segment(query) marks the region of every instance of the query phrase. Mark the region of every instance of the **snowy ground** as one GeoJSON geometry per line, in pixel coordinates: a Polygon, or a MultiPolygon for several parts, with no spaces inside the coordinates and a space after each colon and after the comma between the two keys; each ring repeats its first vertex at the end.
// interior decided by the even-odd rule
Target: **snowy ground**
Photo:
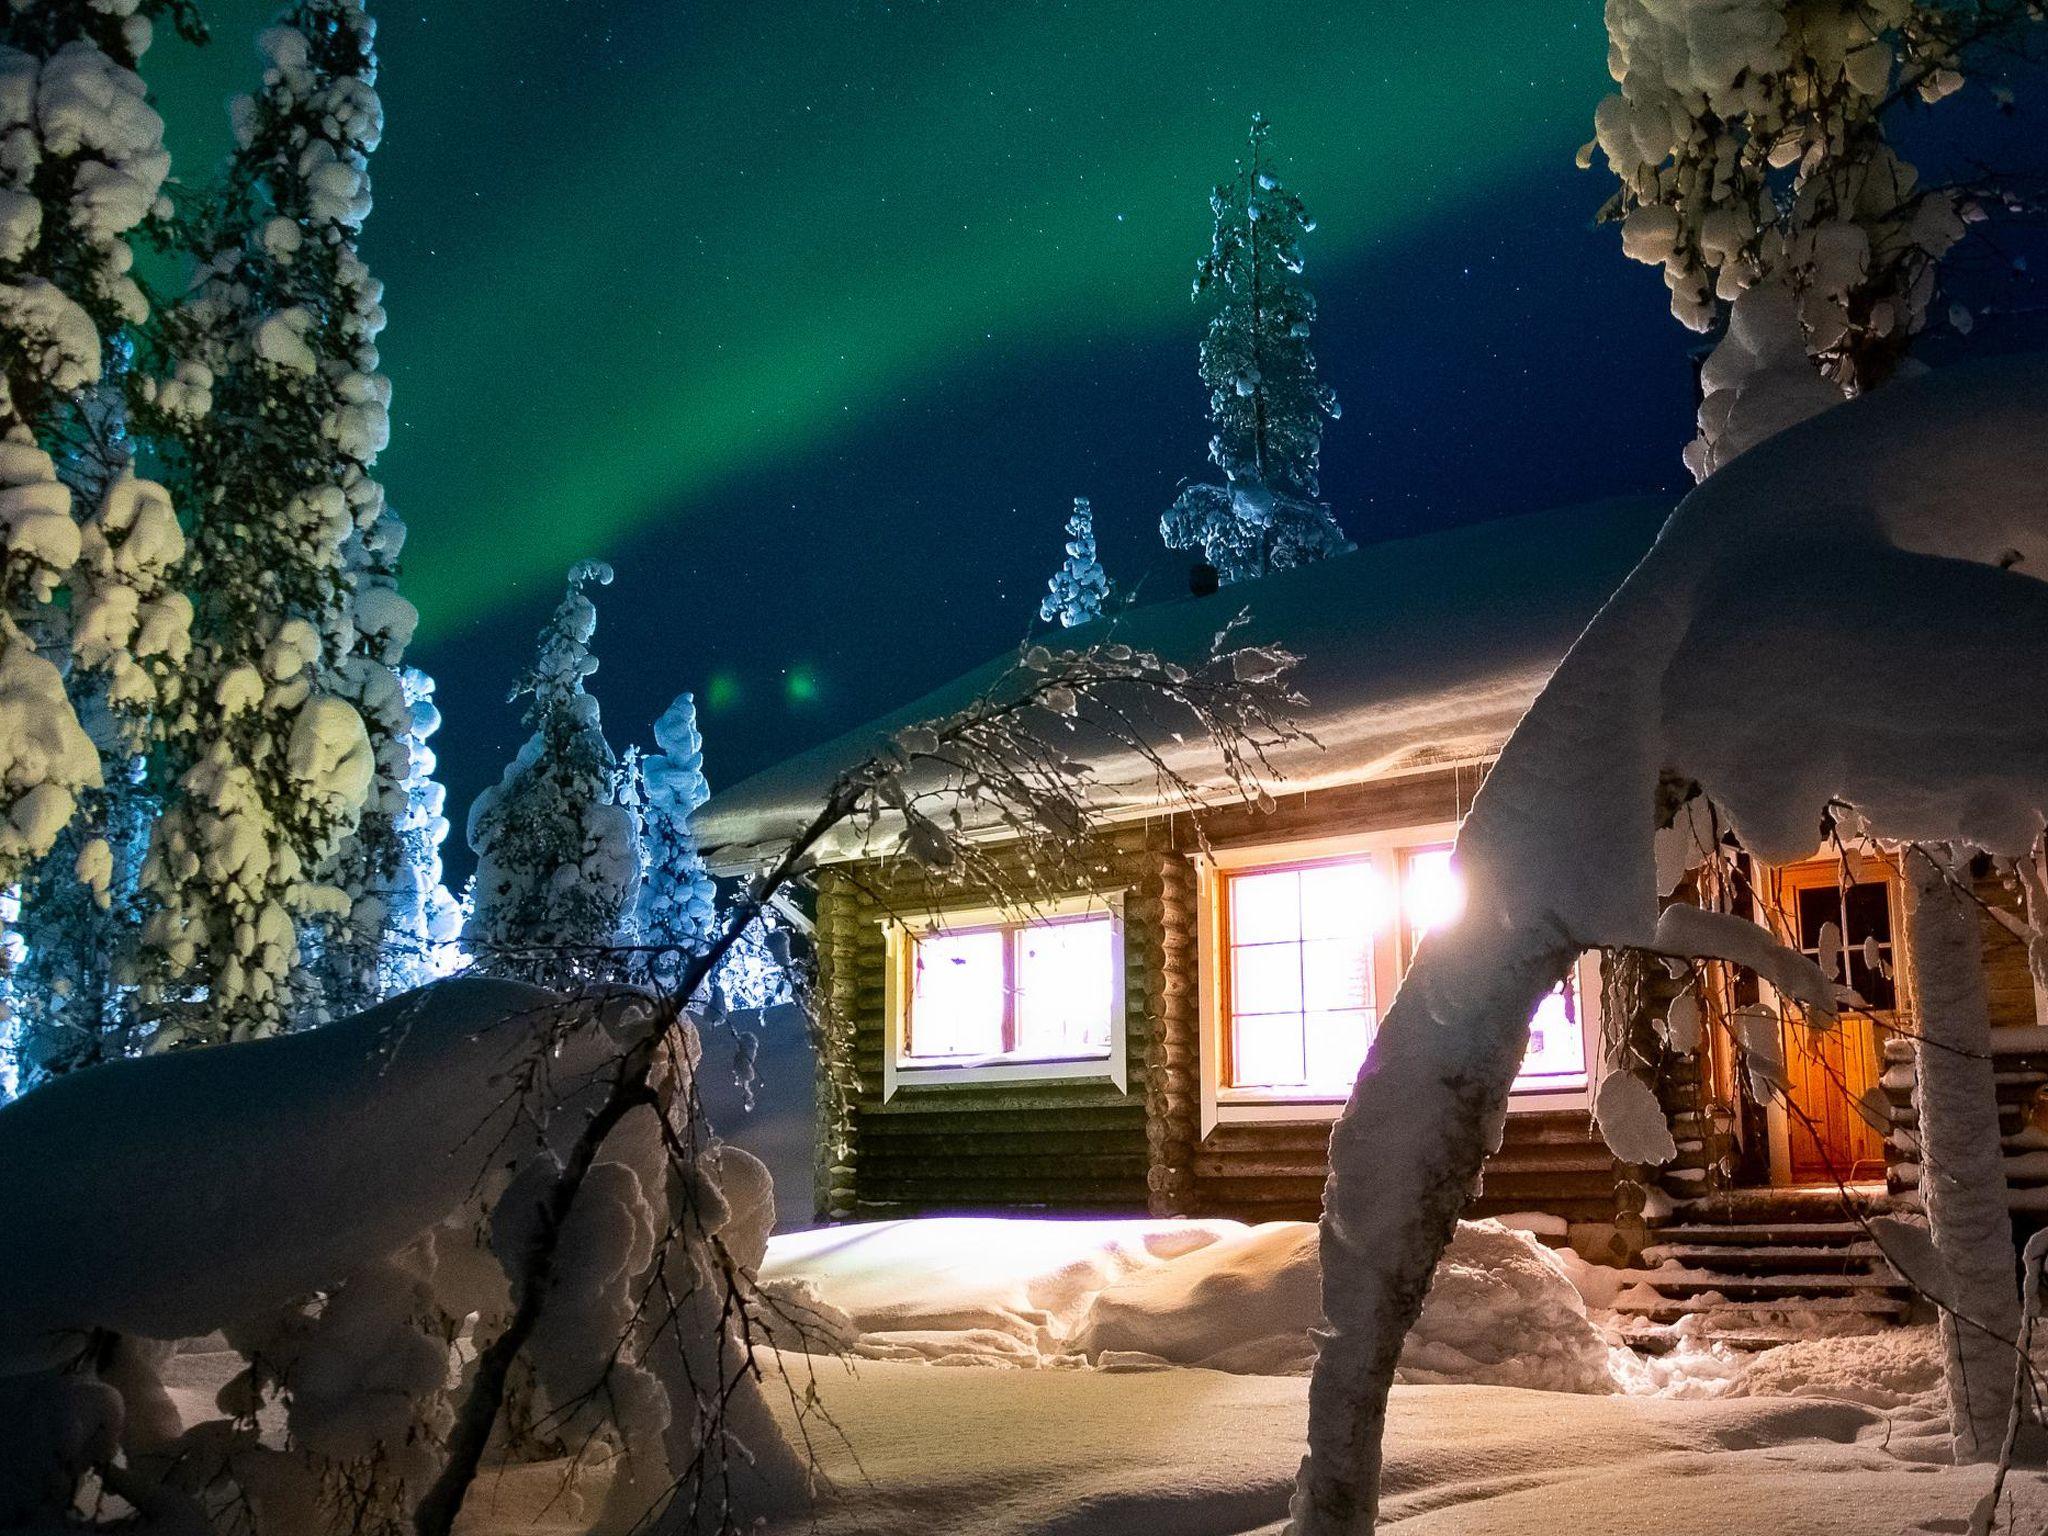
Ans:
{"type": "MultiPolygon", "coordinates": [[[[837,1488],[813,1511],[769,1523],[775,1536],[871,1536],[952,1531],[1002,1536],[1213,1536],[1279,1530],[1307,1422],[1305,1329],[1314,1322],[1313,1229],[1299,1224],[995,1221],[895,1222],[788,1235],[773,1242],[763,1282],[809,1315],[849,1356],[772,1354],[778,1410],[837,1488]]],[[[1938,1373],[1930,1328],[1810,1341],[1743,1357],[1685,1342],[1656,1359],[1620,1347],[1586,1297],[1612,1294],[1611,1278],[1489,1223],[1464,1228],[1406,1353],[1388,1432],[1386,1524],[1403,1532],[1514,1536],[1658,1531],[1661,1536],[1966,1532],[1990,1472],[1934,1461],[1938,1373]]],[[[584,1532],[599,1489],[565,1487],[562,1463],[489,1471],[463,1529],[472,1536],[584,1532]]],[[[2015,1475],[2000,1529],[2048,1530],[2048,1477],[2015,1475]]],[[[194,1350],[178,1366],[191,1418],[235,1361],[194,1350]]]]}

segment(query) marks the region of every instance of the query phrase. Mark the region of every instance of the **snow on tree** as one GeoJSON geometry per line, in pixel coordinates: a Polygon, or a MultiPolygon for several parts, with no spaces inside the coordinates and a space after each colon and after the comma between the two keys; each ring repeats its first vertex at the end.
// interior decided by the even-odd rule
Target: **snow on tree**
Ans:
{"type": "Polygon", "coordinates": [[[189,13],[156,0],[26,0],[0,15],[0,523],[0,671],[6,678],[0,754],[0,886],[20,885],[27,965],[15,994],[37,1016],[17,1021],[39,1036],[28,1047],[37,1055],[53,1047],[49,1029],[94,1029],[113,1009],[115,942],[134,913],[116,909],[116,880],[134,874],[133,850],[119,844],[139,828],[135,767],[159,709],[176,699],[191,608],[171,580],[184,551],[181,530],[164,488],[133,476],[121,400],[133,329],[148,317],[148,304],[130,274],[136,228],[169,212],[161,191],[169,166],[159,120],[134,69],[152,39],[152,16],[167,12],[190,31],[189,13]]]}
{"type": "Polygon", "coordinates": [[[637,773],[643,844],[637,939],[644,945],[696,954],[708,947],[717,930],[716,886],[700,854],[691,824],[692,815],[710,798],[703,767],[703,743],[697,724],[693,694],[680,694],[653,726],[659,752],[639,758],[637,773]]]}
{"type": "Polygon", "coordinates": [[[410,665],[399,672],[407,710],[403,738],[408,754],[404,809],[396,823],[402,856],[391,887],[379,953],[381,995],[390,996],[452,973],[460,962],[456,946],[463,926],[460,905],[445,885],[441,850],[448,833],[444,788],[434,777],[437,757],[428,743],[442,723],[433,698],[436,688],[433,678],[410,665]]]}
{"type": "Polygon", "coordinates": [[[1968,855],[1939,848],[1912,850],[1905,859],[1908,929],[1919,1036],[1914,1041],[1921,1194],[1936,1254],[1933,1275],[1902,1271],[1945,1304],[1939,1319],[1955,1460],[1989,1461],[1998,1454],[2017,1373],[2020,1298],[2015,1288],[2000,1119],[1976,900],[1968,888],[1968,855]]]}
{"type": "Polygon", "coordinates": [[[510,697],[532,697],[523,720],[533,733],[496,784],[479,795],[469,811],[466,838],[478,861],[473,906],[462,941],[487,973],[568,979],[620,942],[634,908],[639,882],[639,831],[630,808],[621,801],[621,768],[602,731],[598,701],[584,690],[584,681],[599,665],[588,647],[597,622],[596,606],[583,590],[587,584],[609,585],[613,572],[603,562],[585,561],[570,570],[565,596],[540,634],[537,659],[510,697]]]}
{"type": "Polygon", "coordinates": [[[1316,303],[1302,281],[1301,240],[1316,227],[1298,198],[1281,184],[1268,162],[1268,123],[1255,114],[1249,135],[1249,155],[1231,181],[1216,187],[1210,200],[1215,222],[1211,252],[1199,262],[1193,296],[1218,301],[1200,350],[1200,376],[1210,392],[1210,461],[1226,475],[1226,485],[1200,484],[1186,488],[1162,517],[1161,534],[1170,548],[1199,548],[1227,584],[1346,552],[1351,548],[1327,506],[1317,504],[1322,419],[1340,414],[1334,393],[1319,381],[1309,339],[1316,303]]]}
{"type": "Polygon", "coordinates": [[[1049,589],[1040,606],[1040,619],[1045,622],[1058,621],[1062,627],[1071,628],[1100,617],[1112,587],[1098,559],[1091,505],[1087,498],[1076,498],[1066,528],[1065,560],[1049,581],[1049,589]]]}
{"type": "MultiPolygon", "coordinates": [[[[1386,1399],[1402,1340],[1418,1313],[1434,1266],[1501,1130],[1534,1010],[1586,948],[1619,947],[1748,964],[1823,1022],[1843,1006],[1840,986],[1751,921],[1678,903],[1659,914],[1659,831],[1695,787],[1744,846],[1767,863],[1810,857],[1830,807],[1853,808],[1872,835],[1893,844],[1958,844],[2013,858],[2032,850],[2048,806],[2048,588],[2022,571],[2048,566],[2048,524],[2038,490],[2048,479],[2048,363],[2025,358],[1904,381],[1784,432],[1718,471],[1683,502],[1649,554],[1574,646],[1508,741],[1460,832],[1456,853],[1470,894],[1464,918],[1424,939],[1333,1133],[1322,1230],[1324,1334],[1311,1388],[1310,1445],[1291,1509],[1299,1536],[1370,1532],[1376,1519],[1386,1399]]],[[[1976,1455],[1977,1394],[2001,1385],[1970,1377],[1952,1354],[1949,1379],[1970,1409],[1952,1425],[1958,1452],[1976,1455]]],[[[1955,1273],[1983,1275],[1990,1258],[1979,1250],[1955,1273]]],[[[2000,1227],[2004,1286],[2012,1286],[2011,1253],[2000,1227]]]]}
{"type": "Polygon", "coordinates": [[[1709,7],[1654,0],[1615,0],[1606,8],[1610,70],[1619,88],[1596,111],[1596,139],[1580,152],[1583,166],[1597,144],[1622,185],[1604,215],[1619,221],[1625,254],[1663,269],[1674,315],[1693,330],[1710,331],[1729,304],[1736,316],[1708,364],[1697,438],[1684,455],[1697,480],[1778,427],[1881,384],[1895,372],[1932,310],[1939,262],[1987,205],[1971,188],[1926,183],[1889,143],[1889,120],[1910,103],[1936,103],[1960,89],[1968,52],[2042,19],[2030,0],[1889,0],[1853,6],[1807,6],[1784,0],[1731,0],[1709,7]]]}
{"type": "Polygon", "coordinates": [[[150,401],[193,513],[188,581],[194,597],[193,697],[166,733],[177,792],[143,872],[158,910],[145,928],[150,1004],[180,1032],[268,1033],[318,1008],[321,981],[302,965],[301,931],[319,931],[321,957],[348,956],[333,984],[344,999],[375,986],[374,946],[397,867],[395,820],[403,811],[405,702],[390,663],[411,629],[398,599],[365,573],[358,546],[390,543],[382,491],[367,470],[388,437],[388,382],[376,371],[381,292],[356,253],[355,239],[370,205],[365,160],[381,134],[371,24],[356,0],[297,0],[257,40],[265,65],[261,89],[231,105],[237,147],[200,237],[200,278],[163,327],[173,367],[150,401]],[[342,859],[366,809],[376,857],[342,859]],[[370,621],[359,625],[350,592],[361,584],[370,621]],[[190,409],[203,386],[209,411],[190,409]]]}

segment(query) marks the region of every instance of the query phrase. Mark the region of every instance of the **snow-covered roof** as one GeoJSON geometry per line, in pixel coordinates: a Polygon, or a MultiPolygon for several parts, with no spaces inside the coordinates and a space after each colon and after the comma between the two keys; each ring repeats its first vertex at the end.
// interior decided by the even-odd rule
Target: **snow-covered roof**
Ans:
{"type": "MultiPolygon", "coordinates": [[[[1477,760],[1495,753],[1572,642],[1649,547],[1670,510],[1667,500],[1624,499],[1506,519],[1372,545],[1347,555],[1200,597],[1187,596],[1142,606],[1059,634],[1053,644],[1079,647],[1108,636],[1182,662],[1201,659],[1217,631],[1242,608],[1251,613],[1242,640],[1283,645],[1303,657],[1295,681],[1308,702],[1297,716],[1321,745],[1291,744],[1273,760],[1287,791],[1310,790],[1434,764],[1477,760]]],[[[1015,660],[1009,652],[882,717],[715,794],[696,819],[701,844],[716,866],[734,869],[801,830],[841,771],[875,754],[893,731],[967,706],[1015,660]]],[[[1159,804],[1157,776],[1133,754],[1082,750],[1097,776],[1095,802],[1106,815],[1139,812],[1159,804]]],[[[1191,737],[1187,744],[1160,743],[1172,766],[1199,784],[1221,783],[1205,747],[1191,737]]],[[[824,852],[827,859],[857,857],[872,847],[844,841],[824,852]]]]}

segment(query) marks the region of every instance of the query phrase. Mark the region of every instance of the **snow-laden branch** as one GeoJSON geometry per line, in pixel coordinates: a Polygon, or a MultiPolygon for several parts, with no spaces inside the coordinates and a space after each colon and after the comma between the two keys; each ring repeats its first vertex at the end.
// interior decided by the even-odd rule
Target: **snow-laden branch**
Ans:
{"type": "Polygon", "coordinates": [[[1325,1338],[1311,1391],[1310,1445],[1293,1505],[1299,1536],[1370,1532],[1379,1496],[1379,1448],[1393,1363],[1453,1223],[1496,1144],[1534,1006],[1586,947],[1658,947],[1656,828],[1660,784],[1696,780],[1750,850],[1771,863],[1811,856],[1830,804],[1849,803],[1886,839],[1961,842],[2013,857],[2030,851],[2048,805],[2048,585],[2022,572],[2048,569],[2048,361],[2018,358],[1901,383],[1788,431],[1719,471],[1681,504],[1650,553],[1580,638],[1505,747],[1458,838],[1470,896],[1463,921],[1424,940],[1333,1135],[1323,1226],[1325,1338]]]}

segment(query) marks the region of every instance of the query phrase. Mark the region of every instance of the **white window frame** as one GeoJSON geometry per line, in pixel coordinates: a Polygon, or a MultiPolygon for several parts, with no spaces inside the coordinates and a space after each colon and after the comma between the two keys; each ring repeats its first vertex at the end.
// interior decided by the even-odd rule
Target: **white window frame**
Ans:
{"type": "MultiPolygon", "coordinates": [[[[1383,870],[1398,871],[1402,854],[1455,842],[1457,823],[1445,822],[1393,829],[1218,849],[1196,856],[1199,1051],[1201,1086],[1201,1134],[1206,1137],[1219,1123],[1298,1123],[1332,1121],[1340,1114],[1346,1097],[1277,1089],[1225,1087],[1221,1078],[1228,1010],[1223,981],[1228,928],[1223,879],[1229,872],[1367,855],[1383,870]]],[[[1584,1086],[1519,1088],[1511,1092],[1508,1111],[1522,1113],[1590,1107],[1600,1033],[1600,966],[1596,951],[1580,958],[1576,973],[1586,1067],[1584,1086]]],[[[1374,1013],[1382,1023],[1394,996],[1383,984],[1387,975],[1401,976],[1401,925],[1396,923],[1375,941],[1374,1013]]]]}
{"type": "Polygon", "coordinates": [[[1102,1081],[1128,1093],[1127,1019],[1124,934],[1124,890],[1064,897],[1019,910],[991,906],[943,910],[912,921],[883,919],[885,958],[883,1069],[883,1103],[889,1102],[902,1087],[942,1087],[967,1084],[1102,1081]],[[1059,1058],[1004,1059],[976,1058],[962,1063],[920,1062],[903,1058],[913,986],[912,969],[917,939],[935,932],[1000,925],[1025,925],[1052,919],[1106,915],[1110,918],[1111,1032],[1107,1054],[1059,1058]]]}

